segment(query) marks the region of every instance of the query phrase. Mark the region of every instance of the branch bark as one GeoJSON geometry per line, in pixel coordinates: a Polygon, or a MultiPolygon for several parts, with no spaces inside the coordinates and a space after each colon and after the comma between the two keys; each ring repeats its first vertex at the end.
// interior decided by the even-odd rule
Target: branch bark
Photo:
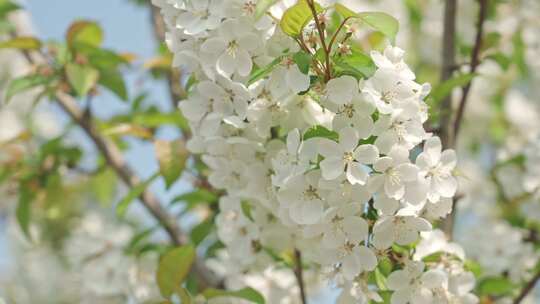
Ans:
{"type": "Polygon", "coordinates": [[[302,257],[301,252],[298,250],[296,248],[294,252],[295,256],[295,265],[294,272],[300,291],[300,295],[301,303],[303,304],[307,304],[307,300],[305,288],[305,284],[303,276],[302,257]]]}
{"type": "MultiPolygon", "coordinates": [[[[482,45],[484,27],[484,23],[486,18],[489,0],[479,0],[480,7],[477,22],[477,30],[474,47],[471,57],[470,73],[475,73],[477,68],[480,63],[480,52],[482,45]]],[[[457,140],[463,118],[465,108],[467,103],[468,97],[472,84],[472,79],[463,89],[462,97],[460,102],[454,123],[453,134],[453,141],[455,146],[457,140]]]]}
{"type": "Polygon", "coordinates": [[[534,276],[524,287],[520,292],[513,302],[513,304],[520,304],[531,291],[533,290],[537,283],[540,279],[540,271],[538,271],[534,276]]]}
{"type": "MultiPolygon", "coordinates": [[[[455,52],[456,24],[457,4],[457,0],[446,0],[444,10],[444,24],[442,42],[442,66],[440,78],[440,82],[443,83],[452,77],[455,65],[455,52]]],[[[444,148],[448,148],[451,142],[450,126],[452,110],[452,99],[450,94],[441,102],[440,111],[440,130],[439,135],[444,148]]]]}

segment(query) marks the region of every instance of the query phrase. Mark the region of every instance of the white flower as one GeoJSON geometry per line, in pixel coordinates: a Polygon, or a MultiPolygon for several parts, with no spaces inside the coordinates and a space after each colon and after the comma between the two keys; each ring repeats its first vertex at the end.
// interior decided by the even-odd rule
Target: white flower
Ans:
{"type": "Polygon", "coordinates": [[[406,64],[403,59],[404,55],[404,51],[400,48],[389,45],[384,50],[383,54],[377,51],[371,51],[371,57],[376,66],[381,69],[385,69],[394,70],[402,78],[410,80],[414,80],[416,78],[413,72],[409,68],[406,64]]]}
{"type": "Polygon", "coordinates": [[[387,281],[388,288],[394,291],[391,298],[391,304],[404,304],[409,303],[422,304],[441,303],[434,300],[433,289],[440,288],[443,286],[448,284],[448,278],[445,272],[438,270],[429,270],[423,273],[425,265],[421,262],[415,262],[411,261],[406,265],[404,269],[395,271],[390,274],[387,281]]]}
{"type": "Polygon", "coordinates": [[[361,245],[357,245],[347,242],[335,250],[322,250],[326,260],[331,260],[336,262],[339,264],[338,271],[342,274],[344,278],[350,281],[363,272],[372,271],[377,267],[377,259],[373,251],[368,247],[361,245]]]}
{"type": "Polygon", "coordinates": [[[429,185],[428,197],[430,201],[435,202],[439,201],[440,197],[446,198],[450,198],[455,195],[457,188],[457,182],[452,173],[456,166],[457,161],[455,151],[453,150],[446,150],[441,153],[442,149],[442,145],[439,137],[432,137],[426,141],[423,152],[416,158],[416,164],[419,168],[421,173],[424,177],[429,185]]]}
{"type": "Polygon", "coordinates": [[[420,217],[412,216],[381,216],[374,225],[373,230],[373,245],[379,249],[385,249],[391,246],[394,242],[400,245],[407,245],[416,241],[419,237],[419,233],[422,231],[429,231],[432,227],[430,222],[420,217]]]}
{"type": "Polygon", "coordinates": [[[286,186],[281,189],[278,193],[278,199],[282,205],[289,209],[289,214],[292,220],[298,224],[309,225],[317,223],[323,215],[323,209],[324,205],[323,200],[323,195],[318,188],[318,184],[320,177],[320,171],[317,170],[311,171],[305,175],[298,175],[293,177],[288,181],[286,186]]]}
{"type": "Polygon", "coordinates": [[[253,65],[251,55],[260,45],[260,40],[256,33],[251,31],[252,26],[244,20],[234,19],[230,19],[223,22],[218,29],[219,35],[208,39],[202,44],[201,49],[202,52],[218,55],[216,66],[219,73],[228,77],[236,73],[241,76],[248,76],[252,69],[253,65]]]}
{"type": "Polygon", "coordinates": [[[190,1],[185,1],[186,5],[186,9],[181,12],[176,19],[176,26],[179,28],[184,29],[184,33],[190,35],[197,35],[203,32],[215,29],[220,25],[223,12],[222,4],[220,0],[194,0],[190,1]]]}
{"type": "Polygon", "coordinates": [[[362,211],[361,209],[362,205],[356,203],[352,203],[339,207],[331,207],[325,212],[323,221],[319,224],[307,227],[304,230],[304,235],[309,238],[322,236],[321,244],[324,248],[335,249],[346,244],[347,242],[355,244],[359,243],[367,239],[368,235],[368,224],[360,215],[362,211]]]}
{"type": "Polygon", "coordinates": [[[388,115],[381,115],[374,125],[373,134],[377,136],[374,144],[378,147],[381,152],[386,154],[396,145],[400,145],[409,150],[413,148],[429,136],[424,129],[422,121],[414,119],[403,120],[396,116],[388,115]]]}
{"type": "Polygon", "coordinates": [[[310,78],[307,74],[303,74],[298,67],[290,58],[286,58],[282,64],[274,69],[271,74],[269,80],[269,88],[271,91],[273,96],[282,97],[291,94],[295,94],[308,90],[310,83],[310,78]]]}
{"type": "Polygon", "coordinates": [[[409,152],[404,147],[396,146],[389,152],[388,156],[382,157],[375,162],[373,168],[376,172],[371,177],[369,186],[372,192],[375,192],[382,187],[384,187],[385,194],[389,197],[398,200],[404,197],[406,188],[406,184],[414,181],[418,179],[418,168],[414,165],[410,163],[408,158],[409,152]]]}
{"type": "Polygon", "coordinates": [[[330,80],[326,85],[326,95],[329,101],[338,105],[350,104],[354,98],[359,98],[359,86],[358,82],[354,77],[346,75],[330,80]]]}
{"type": "Polygon", "coordinates": [[[345,172],[348,181],[353,184],[366,184],[368,177],[367,168],[362,165],[369,164],[373,164],[377,159],[379,155],[378,150],[375,146],[367,144],[358,146],[359,136],[355,129],[350,127],[346,127],[339,132],[339,144],[329,139],[321,139],[320,144],[319,153],[326,158],[320,164],[323,178],[329,180],[336,179],[345,172]]]}

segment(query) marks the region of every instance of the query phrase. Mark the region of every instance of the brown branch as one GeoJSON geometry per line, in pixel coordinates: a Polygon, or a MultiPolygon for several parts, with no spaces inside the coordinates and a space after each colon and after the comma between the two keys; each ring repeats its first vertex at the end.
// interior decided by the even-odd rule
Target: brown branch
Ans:
{"type": "Polygon", "coordinates": [[[514,299],[513,304],[517,304],[521,303],[528,294],[533,290],[536,285],[536,284],[540,278],[540,271],[538,271],[534,276],[523,288],[520,292],[518,296],[514,299]]]}
{"type": "MultiPolygon", "coordinates": [[[[457,1],[458,0],[446,0],[444,10],[444,22],[442,48],[442,66],[440,78],[441,83],[451,78],[454,70],[455,62],[455,48],[457,1]]],[[[441,139],[442,144],[444,148],[449,148],[451,140],[450,127],[452,107],[452,101],[451,94],[442,101],[440,108],[440,117],[439,132],[438,134],[441,139]]],[[[442,227],[448,239],[452,240],[453,228],[455,220],[455,208],[456,202],[454,199],[452,213],[442,222],[442,227]]]]}
{"type": "MultiPolygon", "coordinates": [[[[167,80],[169,88],[170,98],[172,107],[176,110],[179,102],[187,97],[187,93],[182,85],[182,75],[180,71],[176,69],[171,68],[167,73],[167,80]]],[[[161,15],[159,8],[149,3],[149,7],[151,14],[151,21],[155,37],[158,43],[164,43],[166,36],[166,26],[164,21],[161,15]]]]}
{"type": "MultiPolygon", "coordinates": [[[[441,84],[451,78],[454,70],[455,62],[455,51],[456,47],[455,43],[456,35],[456,24],[457,0],[446,0],[444,10],[444,22],[442,48],[442,66],[440,78],[441,84]]],[[[452,99],[450,94],[441,102],[440,111],[440,130],[439,134],[444,148],[448,148],[451,142],[450,125],[452,109],[452,99]]]]}
{"type": "MultiPolygon", "coordinates": [[[[484,23],[486,18],[489,0],[479,0],[479,5],[480,5],[477,22],[477,30],[474,47],[471,56],[470,74],[475,73],[477,68],[480,63],[480,53],[482,45],[483,36],[484,28],[484,23]]],[[[453,135],[453,140],[455,146],[457,139],[460,129],[470,90],[472,85],[472,80],[463,88],[463,92],[462,96],[454,122],[453,135]]]]}
{"type": "Polygon", "coordinates": [[[310,9],[314,18],[315,23],[320,37],[321,43],[325,56],[326,67],[325,68],[325,77],[326,82],[330,80],[332,76],[331,75],[330,57],[329,55],[330,51],[327,47],[326,41],[325,38],[325,32],[320,22],[317,12],[315,4],[316,3],[312,0],[308,0],[307,2],[310,9]]]}
{"type": "Polygon", "coordinates": [[[295,255],[295,259],[294,272],[300,291],[301,304],[307,304],[307,300],[305,288],[305,284],[303,276],[303,272],[302,257],[301,253],[299,250],[295,249],[294,253],[295,255]]]}

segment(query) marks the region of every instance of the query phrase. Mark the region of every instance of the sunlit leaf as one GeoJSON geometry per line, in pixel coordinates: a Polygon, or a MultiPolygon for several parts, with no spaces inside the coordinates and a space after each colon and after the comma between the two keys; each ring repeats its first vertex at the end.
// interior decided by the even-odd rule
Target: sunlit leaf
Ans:
{"type": "Polygon", "coordinates": [[[187,276],[195,259],[196,255],[195,248],[189,244],[188,246],[184,246],[173,249],[164,254],[159,263],[156,278],[162,297],[169,298],[180,288],[182,283],[187,276]]]}
{"type": "Polygon", "coordinates": [[[207,203],[211,203],[216,202],[218,198],[217,195],[207,190],[203,189],[198,189],[198,190],[180,195],[174,198],[171,203],[172,204],[179,202],[198,203],[203,202],[207,203]]]}
{"type": "MultiPolygon", "coordinates": [[[[284,13],[280,22],[280,26],[283,32],[288,35],[292,37],[299,37],[303,30],[306,25],[313,19],[313,15],[311,10],[306,0],[299,0],[296,4],[287,9],[284,13]]],[[[315,3],[315,8],[317,13],[321,12],[322,8],[319,4],[315,3]]]]}
{"type": "Polygon", "coordinates": [[[210,233],[213,229],[213,222],[211,218],[210,218],[195,226],[191,231],[190,236],[192,241],[195,245],[199,245],[210,233]]]}
{"type": "Polygon", "coordinates": [[[265,304],[265,300],[263,296],[257,291],[252,288],[248,287],[235,291],[229,291],[210,288],[205,290],[203,294],[206,299],[210,299],[222,297],[232,297],[247,300],[253,303],[260,304],[265,304]]]}
{"type": "Polygon", "coordinates": [[[102,44],[103,40],[103,32],[100,26],[95,22],[82,20],[84,21],[77,21],[71,24],[66,34],[66,40],[70,46],[75,46],[79,44],[83,44],[98,47],[102,44]]]}
{"type": "Polygon", "coordinates": [[[434,87],[430,95],[434,102],[434,104],[437,104],[445,98],[456,88],[462,87],[468,84],[477,74],[473,74],[467,73],[469,74],[461,74],[451,78],[440,84],[434,87]]]}
{"type": "Polygon", "coordinates": [[[132,188],[124,198],[117,204],[116,208],[116,212],[119,217],[123,217],[131,203],[137,198],[141,196],[143,193],[150,185],[159,175],[159,173],[155,173],[155,174],[145,181],[132,188]]]}
{"type": "Polygon", "coordinates": [[[0,0],[0,18],[2,18],[3,19],[7,14],[20,8],[20,6],[13,1],[9,0],[0,0]]]}
{"type": "Polygon", "coordinates": [[[19,199],[16,210],[16,217],[20,227],[23,232],[27,238],[31,238],[30,234],[31,212],[31,206],[34,199],[34,193],[23,184],[23,190],[22,188],[19,195],[19,199]]]}
{"type": "Polygon", "coordinates": [[[500,277],[488,277],[481,280],[478,284],[477,288],[481,296],[482,295],[501,296],[508,295],[512,293],[516,286],[508,278],[500,277]]]}
{"type": "Polygon", "coordinates": [[[128,100],[128,95],[126,85],[123,77],[121,73],[113,69],[111,69],[104,71],[102,70],[99,75],[99,84],[108,89],[121,99],[121,100],[126,101],[128,100]]]}
{"type": "Polygon", "coordinates": [[[307,140],[311,138],[318,137],[326,138],[337,141],[339,137],[338,133],[334,132],[336,131],[329,130],[323,126],[318,125],[311,128],[307,130],[304,134],[303,139],[307,140]]]}
{"type": "Polygon", "coordinates": [[[307,74],[308,74],[311,63],[312,58],[311,55],[301,51],[296,53],[293,56],[293,60],[298,66],[298,67],[302,73],[307,74]]]}
{"type": "Polygon", "coordinates": [[[7,102],[15,95],[36,87],[48,84],[51,80],[51,77],[46,77],[42,75],[35,74],[13,79],[10,83],[6,90],[6,94],[5,98],[7,102]]]}
{"type": "Polygon", "coordinates": [[[96,69],[89,66],[70,63],[66,65],[66,73],[68,80],[70,84],[80,98],[81,97],[87,95],[90,90],[95,86],[97,82],[99,77],[99,73],[96,69]]]}
{"type": "Polygon", "coordinates": [[[381,12],[365,12],[357,13],[351,10],[345,6],[339,3],[335,4],[335,10],[341,15],[345,18],[358,18],[373,29],[382,33],[386,36],[391,40],[394,41],[397,34],[399,30],[399,22],[393,17],[385,13],[381,12]]]}
{"type": "Polygon", "coordinates": [[[258,0],[257,3],[255,10],[254,16],[255,20],[257,20],[261,18],[268,10],[271,6],[275,4],[278,0],[258,0]]]}
{"type": "Polygon", "coordinates": [[[36,38],[32,37],[17,37],[7,41],[0,42],[0,49],[9,48],[11,48],[23,50],[36,50],[41,48],[42,44],[40,40],[36,38]]]}
{"type": "Polygon", "coordinates": [[[183,141],[175,140],[177,141],[171,141],[157,140],[155,143],[155,148],[157,159],[159,163],[161,175],[164,177],[167,188],[171,187],[174,183],[181,175],[184,169],[189,153],[183,141]]]}

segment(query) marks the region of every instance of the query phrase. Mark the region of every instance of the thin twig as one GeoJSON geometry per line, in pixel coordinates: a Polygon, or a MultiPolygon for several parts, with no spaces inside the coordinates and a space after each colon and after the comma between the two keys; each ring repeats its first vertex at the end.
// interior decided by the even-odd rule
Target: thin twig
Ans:
{"type": "Polygon", "coordinates": [[[294,272],[300,291],[301,304],[307,304],[307,300],[305,288],[305,284],[303,276],[302,256],[300,251],[296,249],[295,250],[294,252],[295,256],[295,260],[294,258],[295,264],[294,272]]]}
{"type": "MultiPolygon", "coordinates": [[[[479,0],[479,4],[480,6],[478,15],[477,26],[477,30],[474,47],[471,57],[470,73],[472,74],[475,73],[477,68],[480,63],[480,53],[482,45],[484,27],[484,23],[486,18],[489,0],[479,0]]],[[[472,80],[463,88],[463,92],[462,96],[454,122],[453,135],[453,140],[455,146],[457,139],[460,129],[463,117],[472,83],[472,80]]]]}
{"type": "Polygon", "coordinates": [[[523,288],[520,292],[518,296],[514,299],[513,304],[517,304],[521,303],[526,296],[533,290],[536,285],[536,284],[540,278],[540,271],[538,271],[534,276],[523,288]]]}
{"type": "Polygon", "coordinates": [[[308,0],[307,2],[310,9],[314,18],[315,23],[319,34],[322,46],[325,56],[326,67],[325,72],[326,82],[330,80],[332,76],[331,77],[330,55],[330,51],[327,47],[326,41],[325,38],[325,32],[320,22],[316,9],[315,2],[312,0],[308,0]]]}
{"type": "Polygon", "coordinates": [[[345,25],[352,17],[346,17],[341,23],[334,34],[331,39],[328,47],[329,49],[329,51],[331,51],[334,43],[337,38],[337,37],[341,30],[345,25]]]}

